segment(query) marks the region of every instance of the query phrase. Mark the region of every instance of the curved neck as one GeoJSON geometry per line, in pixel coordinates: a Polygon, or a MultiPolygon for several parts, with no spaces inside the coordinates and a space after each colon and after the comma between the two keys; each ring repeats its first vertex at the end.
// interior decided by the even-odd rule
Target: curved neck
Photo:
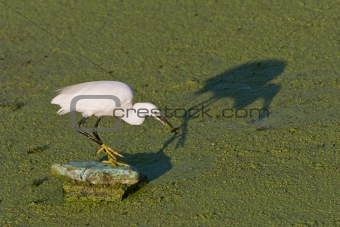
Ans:
{"type": "Polygon", "coordinates": [[[126,108],[125,107],[124,112],[121,118],[123,120],[128,123],[132,125],[141,125],[144,121],[146,116],[150,116],[154,115],[151,113],[155,110],[159,110],[153,104],[147,103],[137,103],[132,106],[133,107],[126,108]]]}

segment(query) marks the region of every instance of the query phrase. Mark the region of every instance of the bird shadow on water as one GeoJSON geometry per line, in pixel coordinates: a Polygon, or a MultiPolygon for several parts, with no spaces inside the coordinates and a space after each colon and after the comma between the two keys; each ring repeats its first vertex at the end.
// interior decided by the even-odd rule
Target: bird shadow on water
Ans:
{"type": "Polygon", "coordinates": [[[164,174],[172,168],[171,159],[171,158],[164,154],[164,150],[176,139],[176,135],[173,135],[171,138],[166,141],[161,149],[155,153],[141,153],[133,154],[125,153],[123,154],[125,158],[125,159],[121,161],[126,161],[128,164],[133,166],[137,168],[142,174],[147,176],[147,180],[150,181],[154,180],[158,178],[164,174]]]}
{"type": "MultiPolygon", "coordinates": [[[[201,95],[207,93],[213,94],[208,98],[194,105],[187,109],[187,114],[182,117],[181,136],[176,145],[176,148],[184,145],[187,138],[189,122],[195,118],[201,117],[200,112],[204,109],[208,109],[215,103],[226,98],[230,98],[233,100],[233,104],[232,108],[227,110],[233,111],[242,110],[257,100],[262,99],[262,105],[258,109],[258,122],[269,116],[269,110],[271,102],[281,89],[280,85],[270,82],[282,74],[286,66],[286,62],[279,60],[262,60],[240,65],[213,77],[205,81],[203,88],[194,93],[192,98],[186,101],[186,104],[190,103],[201,95]]],[[[228,112],[229,115],[232,112],[228,112]]]]}

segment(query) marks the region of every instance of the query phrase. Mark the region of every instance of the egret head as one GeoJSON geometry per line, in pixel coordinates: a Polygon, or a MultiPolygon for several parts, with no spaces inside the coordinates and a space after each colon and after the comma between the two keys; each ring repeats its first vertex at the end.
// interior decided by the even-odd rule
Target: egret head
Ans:
{"type": "Polygon", "coordinates": [[[142,124],[147,116],[151,116],[162,123],[163,124],[170,128],[171,132],[177,134],[179,130],[179,128],[174,128],[170,122],[164,117],[161,114],[161,112],[154,104],[150,103],[135,103],[132,108],[128,109],[127,110],[126,115],[122,119],[128,123],[136,125],[138,125],[142,124]]]}

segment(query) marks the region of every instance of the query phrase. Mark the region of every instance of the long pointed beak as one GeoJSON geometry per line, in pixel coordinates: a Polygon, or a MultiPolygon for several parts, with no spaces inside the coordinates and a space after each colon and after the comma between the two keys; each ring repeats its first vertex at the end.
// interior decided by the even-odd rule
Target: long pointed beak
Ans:
{"type": "Polygon", "coordinates": [[[155,115],[155,118],[165,125],[170,128],[171,132],[171,133],[178,134],[180,129],[180,127],[175,128],[167,119],[162,116],[158,115],[155,115]]]}

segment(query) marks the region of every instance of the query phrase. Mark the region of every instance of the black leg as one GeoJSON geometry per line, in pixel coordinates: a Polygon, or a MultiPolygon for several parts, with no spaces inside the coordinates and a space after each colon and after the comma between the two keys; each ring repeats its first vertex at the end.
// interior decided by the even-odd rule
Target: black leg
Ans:
{"type": "MultiPolygon", "coordinates": [[[[77,131],[82,134],[89,138],[93,141],[100,145],[102,145],[103,144],[96,131],[95,133],[94,134],[96,133],[97,134],[96,138],[95,138],[86,132],[81,130],[80,127],[88,118],[89,117],[83,117],[78,123],[77,131]]],[[[98,119],[95,126],[95,130],[96,130],[96,126],[97,127],[100,120],[98,119]]]]}
{"type": "Polygon", "coordinates": [[[99,123],[101,119],[101,117],[98,117],[98,118],[95,124],[93,131],[93,133],[97,140],[102,142],[102,141],[99,136],[97,132],[97,130],[99,123]]]}

